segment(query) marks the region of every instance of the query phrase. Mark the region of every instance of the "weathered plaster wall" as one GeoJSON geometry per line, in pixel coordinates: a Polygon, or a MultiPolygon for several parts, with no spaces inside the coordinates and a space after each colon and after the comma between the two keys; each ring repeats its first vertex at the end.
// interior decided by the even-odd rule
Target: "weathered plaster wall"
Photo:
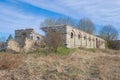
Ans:
{"type": "Polygon", "coordinates": [[[102,39],[98,37],[91,34],[85,32],[77,29],[69,26],[67,24],[66,26],[67,30],[66,28],[67,34],[66,38],[67,42],[66,40],[67,44],[67,47],[70,48],[85,47],[83,48],[105,48],[105,41],[102,39]],[[73,33],[73,38],[72,36],[73,33]],[[98,47],[97,46],[98,43],[98,47]]]}
{"type": "Polygon", "coordinates": [[[67,25],[62,25],[58,26],[59,25],[55,26],[50,26],[42,28],[47,34],[49,31],[56,31],[62,33],[64,41],[65,46],[69,48],[76,48],[80,47],[89,48],[103,48],[104,50],[105,46],[105,40],[102,39],[98,37],[93,35],[77,29],[67,25]]]}
{"type": "Polygon", "coordinates": [[[30,51],[33,51],[34,49],[34,41],[30,39],[26,38],[25,41],[25,46],[23,48],[24,52],[26,53],[30,51]]]}

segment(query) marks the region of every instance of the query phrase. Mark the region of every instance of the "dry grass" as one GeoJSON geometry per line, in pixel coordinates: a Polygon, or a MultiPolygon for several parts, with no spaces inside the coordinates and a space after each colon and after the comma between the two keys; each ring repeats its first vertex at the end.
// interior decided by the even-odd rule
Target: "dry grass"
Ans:
{"type": "MultiPolygon", "coordinates": [[[[0,72],[0,80],[119,80],[120,78],[120,56],[117,55],[120,55],[113,52],[117,52],[116,51],[112,51],[113,53],[109,54],[108,51],[97,50],[94,52],[90,50],[87,51],[83,50],[75,49],[77,50],[73,53],[65,56],[60,56],[49,54],[51,55],[43,56],[39,56],[39,57],[32,54],[27,55],[27,56],[24,62],[21,66],[16,69],[13,69],[9,71],[9,72],[5,70],[1,71],[0,72]]],[[[16,56],[14,55],[13,55],[11,56],[16,56]]]]}
{"type": "Polygon", "coordinates": [[[0,70],[9,69],[17,68],[20,64],[21,66],[21,64],[23,60],[23,56],[19,54],[12,54],[6,53],[2,53],[0,56],[0,70]]]}
{"type": "Polygon", "coordinates": [[[116,57],[118,56],[114,57],[107,56],[103,57],[102,56],[100,57],[96,60],[96,64],[98,67],[100,73],[99,76],[100,76],[102,80],[119,80],[120,78],[120,57],[116,57]]]}

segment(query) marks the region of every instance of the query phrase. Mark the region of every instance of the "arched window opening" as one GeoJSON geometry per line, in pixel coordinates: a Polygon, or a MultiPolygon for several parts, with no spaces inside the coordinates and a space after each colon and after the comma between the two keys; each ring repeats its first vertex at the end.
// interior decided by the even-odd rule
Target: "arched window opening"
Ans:
{"type": "Polygon", "coordinates": [[[89,41],[91,41],[91,38],[89,36],[89,41]]]}
{"type": "Polygon", "coordinates": [[[40,37],[37,37],[37,40],[40,40],[40,37]]]}
{"type": "Polygon", "coordinates": [[[101,44],[101,41],[99,39],[99,44],[101,44]]]}
{"type": "Polygon", "coordinates": [[[26,33],[22,33],[23,36],[26,36],[26,33]]]}
{"type": "Polygon", "coordinates": [[[78,39],[80,39],[80,34],[78,34],[78,39]]]}
{"type": "Polygon", "coordinates": [[[24,33],[22,33],[23,40],[24,39],[28,36],[27,35],[24,31],[24,33]]]}
{"type": "Polygon", "coordinates": [[[86,36],[84,36],[84,40],[86,40],[86,36]]]}
{"type": "Polygon", "coordinates": [[[96,39],[96,48],[99,48],[99,42],[97,38],[96,39]]]}
{"type": "Polygon", "coordinates": [[[71,32],[71,38],[73,38],[73,32],[71,32]]]}

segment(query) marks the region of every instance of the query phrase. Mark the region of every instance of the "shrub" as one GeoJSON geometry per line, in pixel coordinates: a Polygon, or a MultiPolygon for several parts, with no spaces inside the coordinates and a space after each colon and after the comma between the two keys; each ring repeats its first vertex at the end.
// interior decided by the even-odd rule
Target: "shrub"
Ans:
{"type": "Polygon", "coordinates": [[[112,40],[114,41],[110,41],[108,46],[110,49],[119,50],[120,50],[120,40],[112,40]]]}
{"type": "Polygon", "coordinates": [[[52,32],[48,32],[45,39],[46,44],[49,48],[51,50],[54,52],[56,52],[58,48],[58,47],[63,46],[63,42],[62,35],[60,33],[56,32],[52,31],[54,32],[50,31],[52,32]]]}
{"type": "Polygon", "coordinates": [[[23,56],[19,54],[13,54],[3,53],[5,54],[1,54],[0,57],[0,70],[9,69],[15,68],[20,67],[18,66],[22,63],[23,57],[23,56]]]}

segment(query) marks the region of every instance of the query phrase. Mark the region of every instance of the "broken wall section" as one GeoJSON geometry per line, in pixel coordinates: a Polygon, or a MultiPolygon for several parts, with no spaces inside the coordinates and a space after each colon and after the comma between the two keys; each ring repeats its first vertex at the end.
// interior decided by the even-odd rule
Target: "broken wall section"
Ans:
{"type": "Polygon", "coordinates": [[[14,40],[10,40],[8,41],[7,42],[6,51],[12,53],[10,52],[15,53],[20,52],[20,48],[18,42],[17,42],[14,40]]]}

